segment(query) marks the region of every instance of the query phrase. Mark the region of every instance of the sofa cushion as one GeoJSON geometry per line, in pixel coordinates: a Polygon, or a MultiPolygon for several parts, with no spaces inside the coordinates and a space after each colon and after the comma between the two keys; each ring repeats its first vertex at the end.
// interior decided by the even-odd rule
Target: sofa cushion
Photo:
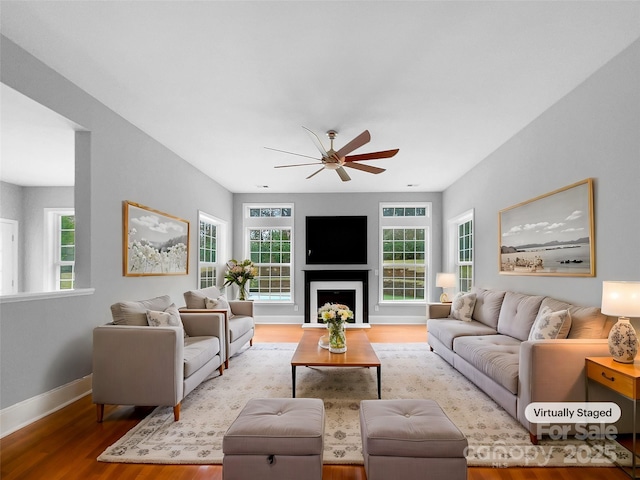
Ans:
{"type": "Polygon", "coordinates": [[[254,321],[253,317],[245,316],[234,316],[229,322],[229,339],[230,343],[232,343],[254,328],[254,321]]]}
{"type": "Polygon", "coordinates": [[[198,370],[217,355],[220,351],[220,340],[216,337],[194,337],[185,337],[184,350],[184,377],[187,378],[198,370]]]}
{"type": "Polygon", "coordinates": [[[450,317],[455,319],[469,322],[472,320],[472,316],[476,300],[476,293],[470,293],[458,292],[454,298],[451,307],[450,317]]]}
{"type": "Polygon", "coordinates": [[[572,325],[568,337],[570,339],[600,339],[607,338],[610,330],[617,319],[607,316],[601,313],[600,308],[596,307],[585,307],[573,306],[569,308],[572,319],[572,325]]]}
{"type": "Polygon", "coordinates": [[[518,392],[519,353],[521,342],[507,335],[488,335],[484,336],[459,337],[454,340],[454,352],[480,371],[514,394],[518,392]]]}
{"type": "Polygon", "coordinates": [[[455,338],[462,336],[472,336],[497,334],[496,330],[481,323],[476,321],[469,322],[451,319],[429,319],[427,322],[427,328],[428,336],[432,336],[436,338],[448,348],[453,350],[453,342],[455,338]]]}
{"type": "Polygon", "coordinates": [[[187,309],[205,309],[206,307],[205,302],[207,297],[215,299],[219,297],[221,294],[220,290],[217,287],[214,286],[201,289],[188,291],[183,294],[185,303],[187,309]]]}
{"type": "Polygon", "coordinates": [[[498,333],[511,336],[519,340],[524,341],[528,339],[531,328],[535,320],[541,304],[545,297],[521,294],[509,291],[505,294],[500,311],[497,329],[498,333]]]}
{"type": "Polygon", "coordinates": [[[529,340],[558,339],[556,338],[564,339],[568,333],[571,323],[571,318],[567,309],[553,312],[549,306],[542,306],[531,329],[528,339],[529,340]]]}
{"type": "Polygon", "coordinates": [[[499,315],[502,303],[506,292],[503,291],[483,289],[475,286],[472,291],[476,294],[476,301],[472,318],[477,321],[495,329],[497,328],[499,315]]]}
{"type": "Polygon", "coordinates": [[[148,326],[147,316],[146,314],[147,310],[160,311],[165,311],[172,303],[169,295],[165,295],[145,300],[135,301],[125,301],[112,304],[111,308],[113,323],[119,325],[148,326]]]}

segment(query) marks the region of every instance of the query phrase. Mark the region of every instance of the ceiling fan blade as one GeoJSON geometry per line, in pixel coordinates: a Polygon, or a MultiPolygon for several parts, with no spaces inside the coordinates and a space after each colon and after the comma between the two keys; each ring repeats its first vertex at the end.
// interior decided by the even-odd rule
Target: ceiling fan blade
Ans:
{"type": "Polygon", "coordinates": [[[340,177],[342,181],[350,181],[351,179],[345,170],[341,167],[340,167],[335,170],[338,174],[340,177]]]}
{"type": "Polygon", "coordinates": [[[306,179],[310,179],[311,178],[323,170],[324,170],[324,167],[323,167],[307,177],[306,178],[306,179]]]}
{"type": "Polygon", "coordinates": [[[363,132],[336,152],[337,158],[342,158],[358,148],[359,148],[369,142],[371,138],[368,130],[366,130],[363,132]]]}
{"type": "Polygon", "coordinates": [[[279,152],[288,154],[293,155],[309,158],[310,158],[317,160],[321,160],[316,157],[295,153],[277,149],[269,147],[263,147],[266,149],[279,152]]]}
{"type": "Polygon", "coordinates": [[[273,167],[276,168],[281,168],[294,167],[303,166],[316,165],[320,165],[323,163],[321,162],[314,162],[312,163],[295,164],[287,165],[278,165],[273,167]]]}
{"type": "Polygon", "coordinates": [[[370,173],[377,174],[381,173],[385,171],[385,169],[368,165],[364,164],[354,163],[345,163],[343,167],[347,167],[356,169],[370,173]]]}
{"type": "Polygon", "coordinates": [[[306,130],[309,134],[311,138],[317,149],[318,149],[322,156],[324,158],[328,156],[328,152],[327,151],[323,145],[319,137],[311,130],[303,126],[302,128],[306,130]]]}
{"type": "Polygon", "coordinates": [[[399,149],[389,150],[362,154],[356,155],[350,155],[345,157],[345,162],[350,162],[366,160],[382,159],[386,158],[390,158],[394,156],[398,153],[399,149]]]}

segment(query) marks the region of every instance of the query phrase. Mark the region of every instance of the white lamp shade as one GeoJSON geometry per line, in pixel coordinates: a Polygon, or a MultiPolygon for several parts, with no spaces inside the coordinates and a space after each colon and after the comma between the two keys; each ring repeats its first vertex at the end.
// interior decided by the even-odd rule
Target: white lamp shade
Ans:
{"type": "Polygon", "coordinates": [[[604,281],[603,283],[601,312],[607,315],[622,317],[640,317],[640,282],[620,281],[604,281]]]}
{"type": "Polygon", "coordinates": [[[456,283],[456,277],[454,273],[436,273],[436,287],[451,288],[455,287],[456,283]]]}

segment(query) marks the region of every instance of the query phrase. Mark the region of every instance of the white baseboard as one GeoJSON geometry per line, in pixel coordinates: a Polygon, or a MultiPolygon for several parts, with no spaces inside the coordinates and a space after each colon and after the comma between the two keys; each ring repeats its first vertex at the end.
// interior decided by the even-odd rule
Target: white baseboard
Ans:
{"type": "MultiPolygon", "coordinates": [[[[409,316],[387,315],[374,315],[376,316],[369,315],[369,323],[372,325],[393,325],[426,324],[426,319],[424,315],[409,316]]],[[[304,325],[304,316],[300,315],[282,316],[259,315],[255,317],[256,324],[293,324],[304,325]]]]}
{"type": "Polygon", "coordinates": [[[88,376],[18,403],[1,410],[0,411],[0,439],[64,407],[90,393],[92,386],[91,375],[88,376]]]}

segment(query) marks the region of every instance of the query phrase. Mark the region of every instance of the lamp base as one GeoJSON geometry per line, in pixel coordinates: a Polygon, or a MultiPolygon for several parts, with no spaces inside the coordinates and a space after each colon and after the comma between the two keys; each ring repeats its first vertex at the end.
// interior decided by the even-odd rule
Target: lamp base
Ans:
{"type": "Polygon", "coordinates": [[[451,301],[449,298],[448,294],[443,292],[440,296],[440,303],[451,303],[451,301]]]}
{"type": "Polygon", "coordinates": [[[614,361],[627,364],[634,363],[638,350],[638,339],[635,331],[628,317],[619,317],[618,322],[614,325],[610,331],[608,338],[609,351],[612,356],[614,361]]]}

